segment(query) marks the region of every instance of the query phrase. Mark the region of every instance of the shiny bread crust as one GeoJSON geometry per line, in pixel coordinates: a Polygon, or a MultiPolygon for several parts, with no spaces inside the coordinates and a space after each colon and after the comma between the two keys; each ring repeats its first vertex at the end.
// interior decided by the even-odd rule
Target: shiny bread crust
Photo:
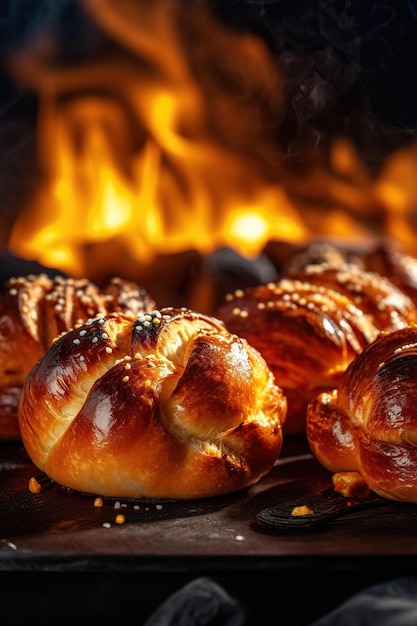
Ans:
{"type": "Polygon", "coordinates": [[[329,470],[336,473],[350,471],[359,473],[370,489],[385,498],[401,501],[417,502],[417,417],[416,408],[417,386],[417,327],[413,326],[391,332],[383,333],[349,365],[336,391],[318,394],[311,402],[307,410],[306,429],[309,445],[317,460],[329,470]]]}
{"type": "Polygon", "coordinates": [[[228,330],[244,338],[262,354],[274,374],[277,384],[283,388],[288,400],[288,413],[284,429],[286,433],[305,433],[305,412],[309,400],[320,391],[337,386],[342,374],[352,359],[377,336],[378,331],[369,319],[345,295],[328,288],[295,279],[285,278],[277,282],[236,292],[218,312],[218,317],[223,320],[228,330]]]}
{"type": "Polygon", "coordinates": [[[0,295],[0,439],[20,439],[17,417],[17,405],[20,392],[26,376],[34,365],[44,354],[56,336],[74,327],[76,323],[83,322],[96,315],[116,311],[135,317],[138,312],[150,310],[156,306],[153,298],[141,287],[131,282],[115,277],[102,289],[87,279],[75,279],[58,276],[51,278],[44,274],[10,278],[4,285],[0,295]]]}
{"type": "Polygon", "coordinates": [[[32,461],[52,479],[61,485],[83,492],[115,497],[192,499],[229,493],[251,486],[270,470],[279,456],[282,445],[282,427],[286,414],[286,399],[261,355],[244,340],[228,332],[219,320],[185,309],[166,308],[139,315],[135,320],[119,314],[97,317],[60,336],[27,377],[20,400],[19,423],[23,443],[32,461]]]}
{"type": "Polygon", "coordinates": [[[239,290],[227,296],[225,302],[216,313],[230,331],[243,337],[261,353],[274,373],[277,383],[283,388],[288,400],[288,413],[284,433],[299,434],[305,432],[305,417],[308,403],[317,393],[335,388],[349,363],[382,332],[406,327],[417,322],[417,308],[411,299],[387,279],[383,277],[355,266],[341,263],[340,265],[312,264],[293,270],[275,282],[239,290]]]}

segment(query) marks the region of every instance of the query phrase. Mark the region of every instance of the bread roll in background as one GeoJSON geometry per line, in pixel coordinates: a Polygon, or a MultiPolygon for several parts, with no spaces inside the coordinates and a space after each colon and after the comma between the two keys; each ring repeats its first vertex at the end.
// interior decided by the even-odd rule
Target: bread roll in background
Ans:
{"type": "Polygon", "coordinates": [[[116,497],[188,499],[220,495],[251,486],[270,470],[280,454],[283,442],[282,429],[286,414],[286,399],[262,356],[244,340],[228,332],[219,320],[187,309],[166,308],[139,315],[135,321],[121,313],[97,317],[60,336],[30,372],[24,384],[19,407],[19,423],[23,444],[35,465],[57,483],[78,491],[116,497]]]}
{"type": "Polygon", "coordinates": [[[16,440],[20,439],[17,416],[17,405],[23,383],[31,368],[44,354],[56,336],[72,328],[75,324],[86,320],[97,315],[115,311],[136,317],[137,313],[153,309],[156,305],[153,299],[140,285],[114,277],[103,290],[87,279],[75,279],[58,276],[52,278],[44,274],[10,278],[3,286],[0,296],[0,439],[16,440]]]}
{"type": "Polygon", "coordinates": [[[309,444],[314,455],[321,464],[331,472],[357,472],[371,489],[381,496],[392,500],[417,502],[417,413],[416,409],[417,387],[417,327],[413,326],[388,333],[383,333],[350,364],[341,380],[337,390],[320,394],[311,401],[307,410],[306,431],[309,444]]]}
{"type": "Polygon", "coordinates": [[[279,265],[278,273],[282,275],[293,274],[308,266],[321,266],[337,268],[345,266],[356,266],[361,269],[366,270],[376,275],[385,277],[417,304],[417,259],[409,253],[399,241],[390,237],[378,237],[360,245],[355,241],[349,246],[346,241],[344,247],[341,242],[336,243],[328,240],[324,240],[312,242],[298,250],[293,249],[279,265]]]}
{"type": "Polygon", "coordinates": [[[337,258],[333,262],[291,267],[287,274],[275,282],[239,290],[228,296],[216,314],[225,324],[229,331],[243,337],[261,353],[274,373],[288,400],[288,413],[283,433],[294,434],[305,433],[306,408],[310,400],[320,392],[333,389],[339,384],[342,375],[349,363],[383,331],[395,330],[417,322],[417,309],[412,299],[384,277],[337,258]]]}
{"type": "Polygon", "coordinates": [[[386,277],[375,272],[365,270],[354,264],[347,263],[343,265],[337,266],[322,264],[309,264],[297,270],[292,270],[289,275],[291,278],[317,285],[325,288],[329,288],[345,295],[372,323],[380,331],[389,331],[404,327],[410,324],[417,323],[417,308],[411,297],[404,292],[386,277]]]}

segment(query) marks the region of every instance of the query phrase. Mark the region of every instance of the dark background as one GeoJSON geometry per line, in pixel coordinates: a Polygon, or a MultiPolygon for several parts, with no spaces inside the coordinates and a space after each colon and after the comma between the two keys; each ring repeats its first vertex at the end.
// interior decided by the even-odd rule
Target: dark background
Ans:
{"type": "MultiPolygon", "coordinates": [[[[351,137],[370,166],[377,169],[389,153],[415,135],[417,127],[417,3],[413,0],[372,0],[205,0],[180,0],[186,9],[190,2],[209,5],[220,21],[234,29],[255,33],[264,40],[286,79],[286,119],[282,122],[286,130],[288,156],[301,152],[314,141],[324,143],[341,134],[351,137]]],[[[2,0],[0,4],[0,56],[3,60],[8,52],[19,46],[39,27],[52,22],[59,29],[64,53],[73,58],[85,56],[97,43],[95,34],[84,18],[76,0],[2,0]]],[[[19,172],[20,154],[31,149],[37,102],[12,81],[2,65],[0,66],[0,171],[19,172]]],[[[27,170],[24,177],[17,175],[13,194],[21,195],[31,183],[27,170]]],[[[12,181],[8,180],[10,190],[0,193],[0,202],[12,201],[12,181]]]]}
{"type": "Polygon", "coordinates": [[[214,0],[215,11],[223,22],[258,34],[267,44],[287,77],[287,116],[293,123],[293,133],[289,143],[301,151],[306,128],[314,128],[319,136],[327,138],[341,133],[352,137],[366,159],[378,166],[389,152],[415,134],[417,121],[417,82],[416,77],[417,45],[417,3],[412,0],[398,2],[394,0],[280,0],[261,2],[246,0],[214,0]]]}

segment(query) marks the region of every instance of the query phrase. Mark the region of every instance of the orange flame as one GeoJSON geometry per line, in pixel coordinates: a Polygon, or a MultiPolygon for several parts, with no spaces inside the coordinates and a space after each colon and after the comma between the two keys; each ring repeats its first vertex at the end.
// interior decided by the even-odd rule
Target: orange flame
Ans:
{"type": "Polygon", "coordinates": [[[92,251],[100,250],[100,263],[112,263],[114,272],[122,273],[123,264],[151,265],[156,255],[195,249],[206,255],[220,246],[230,246],[248,258],[258,255],[269,240],[303,243],[314,235],[338,237],[367,237],[375,231],[402,238],[408,247],[414,244],[414,231],[410,229],[410,199],[415,202],[415,148],[411,148],[410,176],[402,168],[403,153],[393,158],[376,181],[365,168],[348,139],[335,142],[328,161],[316,154],[302,172],[288,168],[277,146],[277,130],[284,110],[282,80],[265,46],[254,36],[229,32],[203,10],[192,5],[182,12],[172,0],[133,2],[129,0],[81,0],[80,5],[108,42],[105,52],[72,67],[57,63],[56,42],[43,36],[12,59],[13,73],[38,93],[40,108],[38,131],[39,160],[43,174],[30,203],[21,211],[8,242],[11,252],[60,269],[74,276],[95,276],[92,251]]]}

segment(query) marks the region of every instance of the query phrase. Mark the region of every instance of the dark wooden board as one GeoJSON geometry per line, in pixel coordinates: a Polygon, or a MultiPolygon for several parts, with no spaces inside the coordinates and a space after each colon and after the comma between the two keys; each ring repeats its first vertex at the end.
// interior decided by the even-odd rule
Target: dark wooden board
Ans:
{"type": "Polygon", "coordinates": [[[285,447],[279,461],[269,474],[256,485],[242,492],[214,498],[184,501],[120,500],[105,497],[103,508],[94,507],[95,496],[68,491],[48,480],[32,465],[19,443],[3,443],[0,449],[0,568],[5,569],[19,568],[25,560],[37,567],[52,558],[66,560],[74,555],[84,555],[93,568],[95,559],[111,555],[120,565],[135,555],[149,559],[164,557],[167,568],[170,559],[177,556],[204,557],[225,561],[230,558],[269,560],[333,556],[402,556],[406,558],[417,555],[417,505],[388,502],[374,510],[354,512],[345,518],[328,523],[323,529],[301,535],[284,533],[272,534],[261,532],[255,523],[257,513],[268,507],[318,492],[331,486],[331,475],[316,462],[303,442],[298,440],[285,447]],[[35,476],[43,483],[40,494],[31,493],[28,487],[30,476],[35,476]],[[121,525],[114,523],[117,513],[123,513],[126,521],[121,525]]]}
{"type": "Polygon", "coordinates": [[[94,507],[94,496],[70,492],[42,478],[41,474],[30,462],[20,444],[3,442],[0,447],[0,581],[3,591],[3,610],[18,611],[21,619],[43,617],[42,608],[48,603],[51,616],[58,620],[62,603],[68,588],[78,601],[68,604],[67,611],[73,621],[86,616],[91,609],[93,616],[117,618],[118,605],[134,601],[137,585],[140,589],[141,604],[133,607],[141,621],[170,593],[195,576],[211,576],[233,591],[265,620],[268,615],[274,624],[274,606],[279,602],[279,614],[291,625],[293,588],[300,587],[304,600],[294,614],[294,624],[302,625],[365,585],[403,575],[417,575],[417,505],[387,502],[375,509],[354,512],[313,532],[271,534],[260,531],[255,521],[258,513],[268,507],[317,493],[331,486],[331,475],[312,457],[304,440],[288,437],[279,461],[258,484],[243,492],[215,498],[190,501],[136,501],[105,498],[103,508],[94,507]],[[44,486],[39,494],[30,493],[28,486],[30,476],[37,476],[44,486]],[[124,513],[126,521],[121,525],[114,523],[117,513],[124,513]],[[29,602],[19,604],[22,592],[29,602]],[[256,581],[259,591],[254,595],[253,586],[256,581]]]}

